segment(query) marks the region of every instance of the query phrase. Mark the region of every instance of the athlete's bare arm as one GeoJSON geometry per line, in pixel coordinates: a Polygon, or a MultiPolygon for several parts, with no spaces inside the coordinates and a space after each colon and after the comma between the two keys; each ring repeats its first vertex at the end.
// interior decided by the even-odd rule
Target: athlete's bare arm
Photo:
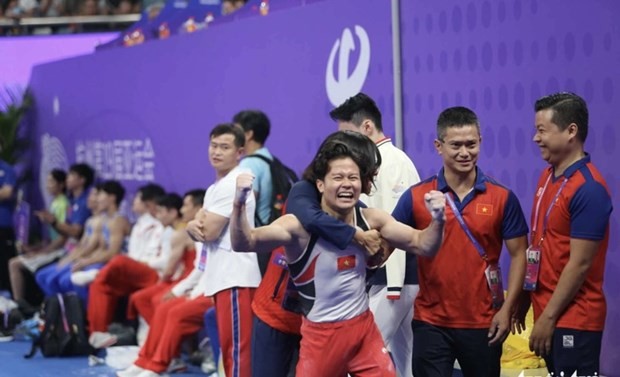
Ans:
{"type": "Polygon", "coordinates": [[[239,175],[237,179],[237,190],[232,215],[230,221],[230,227],[232,246],[235,251],[256,252],[269,252],[278,247],[283,246],[287,246],[287,256],[291,258],[300,253],[303,246],[308,243],[309,236],[301,224],[294,215],[286,215],[279,218],[270,225],[252,229],[248,222],[245,211],[245,204],[247,196],[252,188],[252,183],[254,178],[251,174],[245,173],[239,175]]]}
{"type": "Polygon", "coordinates": [[[443,238],[443,232],[445,220],[445,198],[444,194],[438,191],[432,191],[424,195],[427,208],[431,214],[432,220],[428,227],[423,230],[418,230],[397,221],[389,214],[382,210],[373,208],[363,209],[363,212],[371,227],[380,231],[382,237],[394,247],[400,249],[422,256],[434,256],[439,249],[443,238]]]}

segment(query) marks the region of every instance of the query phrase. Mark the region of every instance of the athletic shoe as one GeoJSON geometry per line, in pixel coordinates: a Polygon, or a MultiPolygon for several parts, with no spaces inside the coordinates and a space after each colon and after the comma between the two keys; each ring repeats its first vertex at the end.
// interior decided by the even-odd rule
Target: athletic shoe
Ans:
{"type": "Polygon", "coordinates": [[[84,271],[79,271],[75,272],[70,275],[70,279],[73,284],[77,286],[85,286],[89,284],[94,281],[99,271],[97,268],[92,270],[84,271]]]}
{"type": "Polygon", "coordinates": [[[119,377],[136,377],[146,369],[144,369],[134,364],[131,365],[131,366],[126,369],[119,371],[116,372],[116,376],[119,377]]]}
{"type": "Polygon", "coordinates": [[[89,338],[89,344],[95,349],[100,349],[109,347],[116,344],[117,340],[116,336],[109,333],[99,332],[93,332],[89,338]]]}

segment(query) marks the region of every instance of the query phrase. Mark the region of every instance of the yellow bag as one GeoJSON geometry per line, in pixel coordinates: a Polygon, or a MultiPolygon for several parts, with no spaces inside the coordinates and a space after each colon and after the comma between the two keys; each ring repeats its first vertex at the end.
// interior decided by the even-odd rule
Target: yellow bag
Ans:
{"type": "Polygon", "coordinates": [[[545,361],[529,350],[529,339],[533,326],[533,311],[531,307],[526,316],[526,330],[520,334],[509,335],[503,345],[503,353],[501,359],[501,367],[508,369],[533,369],[546,367],[545,361]]]}

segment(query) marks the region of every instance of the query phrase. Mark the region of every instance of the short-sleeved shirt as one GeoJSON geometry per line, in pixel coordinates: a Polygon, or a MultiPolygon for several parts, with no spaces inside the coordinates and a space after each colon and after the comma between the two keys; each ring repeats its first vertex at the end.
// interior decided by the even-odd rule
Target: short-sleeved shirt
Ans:
{"type": "MultiPolygon", "coordinates": [[[[460,225],[451,208],[447,205],[446,212],[447,219],[444,230],[444,241],[435,257],[417,257],[420,291],[415,301],[414,318],[437,326],[452,328],[488,328],[496,311],[492,307],[492,296],[485,277],[485,270],[488,265],[482,258],[460,225]]],[[[443,168],[438,174],[414,186],[402,196],[393,212],[393,216],[399,221],[418,229],[425,229],[431,223],[431,216],[425,206],[424,194],[432,190],[438,190],[451,195],[460,213],[471,232],[486,252],[489,263],[498,264],[503,241],[527,235],[528,229],[519,201],[514,193],[487,176],[477,167],[477,175],[473,190],[461,201],[449,187],[445,179],[443,168]]]]}
{"type": "MultiPolygon", "coordinates": [[[[202,253],[206,253],[205,273],[206,281],[205,296],[211,296],[223,290],[235,287],[258,287],[261,280],[261,275],[258,265],[256,252],[237,252],[232,249],[229,222],[222,231],[220,237],[216,240],[204,243],[202,253]]],[[[207,211],[227,218],[231,218],[236,188],[236,182],[237,176],[246,170],[238,166],[209,187],[205,194],[203,208],[207,211]]],[[[246,204],[246,215],[250,226],[254,228],[254,220],[255,202],[254,195],[249,195],[246,204]]]]}
{"type": "MultiPolygon", "coordinates": [[[[63,223],[66,221],[68,209],[69,209],[69,201],[64,194],[60,194],[53,199],[50,205],[49,210],[51,214],[55,217],[57,222],[63,223]]],[[[55,240],[59,237],[59,233],[51,226],[49,226],[49,237],[51,241],[55,240]]]]}
{"type": "Polygon", "coordinates": [[[597,253],[585,280],[575,297],[558,320],[557,327],[589,331],[603,331],[606,314],[606,302],[603,290],[603,279],[609,236],[609,220],[612,210],[612,203],[607,185],[601,174],[590,161],[590,156],[588,155],[566,169],[562,175],[554,177],[552,166],[545,170],[539,180],[532,212],[532,244],[541,246],[541,259],[538,286],[532,297],[535,320],[541,315],[557,286],[561,274],[570,258],[570,239],[579,239],[600,241],[597,253]],[[553,207],[550,211],[542,245],[540,241],[542,235],[547,211],[553,202],[553,207]],[[536,220],[536,208],[540,198],[537,222],[536,220]],[[549,179],[546,189],[543,187],[549,179]],[[564,186],[557,197],[561,186],[564,186]]]}
{"type": "MultiPolygon", "coordinates": [[[[253,185],[253,189],[258,195],[258,199],[256,205],[256,210],[261,223],[266,225],[268,223],[271,213],[271,201],[273,190],[273,186],[270,168],[269,164],[260,158],[255,158],[247,156],[247,157],[241,160],[240,165],[243,168],[252,172],[255,177],[253,185]]],[[[253,152],[254,154],[263,156],[271,160],[274,158],[265,146],[253,152]]]]}
{"type": "Polygon", "coordinates": [[[79,224],[83,226],[86,222],[88,218],[92,215],[90,210],[87,205],[87,202],[89,194],[89,190],[85,189],[78,197],[69,196],[69,203],[70,205],[68,209],[66,220],[67,224],[79,224]]]}
{"type": "MultiPolygon", "coordinates": [[[[0,201],[0,228],[7,228],[13,226],[13,212],[15,208],[15,195],[11,195],[13,197],[1,200],[0,201]]],[[[16,175],[14,169],[8,164],[0,159],[0,188],[6,185],[11,187],[15,190],[16,180],[16,175]]]]}

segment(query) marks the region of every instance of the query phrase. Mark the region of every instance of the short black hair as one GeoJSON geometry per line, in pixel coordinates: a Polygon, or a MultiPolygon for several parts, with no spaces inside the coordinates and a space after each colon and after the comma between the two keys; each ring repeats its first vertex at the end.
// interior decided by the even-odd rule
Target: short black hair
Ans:
{"type": "Polygon", "coordinates": [[[470,125],[475,125],[478,130],[479,135],[480,133],[480,127],[477,115],[470,109],[466,107],[458,106],[448,108],[441,112],[437,121],[437,139],[442,141],[448,128],[456,127],[458,128],[470,125]]]}
{"type": "Polygon", "coordinates": [[[369,119],[374,122],[375,126],[378,131],[383,131],[382,122],[382,115],[374,100],[364,93],[360,93],[346,100],[343,104],[332,110],[329,114],[332,119],[336,121],[352,122],[354,124],[358,127],[360,127],[364,120],[369,119]]]}
{"type": "Polygon", "coordinates": [[[338,131],[328,136],[323,142],[309,166],[304,171],[303,178],[313,183],[317,180],[323,180],[328,172],[329,162],[335,159],[349,157],[359,166],[363,193],[369,194],[375,177],[381,164],[381,155],[375,143],[368,137],[360,133],[352,131],[338,131]]]}
{"type": "Polygon", "coordinates": [[[74,173],[83,178],[84,178],[85,182],[84,186],[85,188],[89,187],[93,184],[95,176],[95,172],[93,168],[89,165],[85,163],[77,163],[70,166],[69,171],[70,173],[74,173]]]}
{"type": "Polygon", "coordinates": [[[124,187],[117,181],[113,180],[105,181],[99,185],[99,190],[104,192],[115,196],[115,201],[117,206],[120,206],[120,204],[124,198],[125,192],[124,187]]]}
{"type": "Polygon", "coordinates": [[[233,122],[240,125],[245,132],[252,131],[253,133],[253,139],[260,144],[264,144],[269,136],[271,124],[269,119],[265,113],[259,110],[242,110],[233,117],[233,122]]]}
{"type": "Polygon", "coordinates": [[[67,175],[65,171],[61,169],[52,169],[49,174],[55,182],[63,186],[64,188],[66,185],[66,177],[67,175]]]}
{"type": "Polygon", "coordinates": [[[218,125],[214,127],[210,134],[210,139],[217,137],[221,135],[230,134],[234,136],[234,143],[237,148],[242,148],[245,144],[245,136],[243,130],[231,123],[224,123],[218,125]]]}
{"type": "Polygon", "coordinates": [[[158,198],[165,195],[165,190],[160,186],[154,183],[150,183],[141,187],[137,190],[141,195],[141,200],[144,202],[156,202],[158,198]]]}
{"type": "Polygon", "coordinates": [[[568,92],[561,92],[545,96],[539,99],[535,103],[535,112],[548,109],[553,110],[552,122],[558,126],[561,130],[565,130],[569,125],[573,123],[577,125],[577,136],[582,143],[585,143],[588,133],[588,124],[589,114],[586,101],[576,94],[568,92]]]}
{"type": "Polygon", "coordinates": [[[175,209],[180,217],[180,210],[183,204],[183,200],[178,194],[174,193],[168,193],[160,197],[156,201],[156,205],[164,207],[168,209],[175,209]]]}
{"type": "Polygon", "coordinates": [[[189,191],[185,193],[183,197],[190,197],[194,206],[198,207],[202,207],[203,205],[204,198],[206,190],[202,189],[195,189],[189,191]]]}

